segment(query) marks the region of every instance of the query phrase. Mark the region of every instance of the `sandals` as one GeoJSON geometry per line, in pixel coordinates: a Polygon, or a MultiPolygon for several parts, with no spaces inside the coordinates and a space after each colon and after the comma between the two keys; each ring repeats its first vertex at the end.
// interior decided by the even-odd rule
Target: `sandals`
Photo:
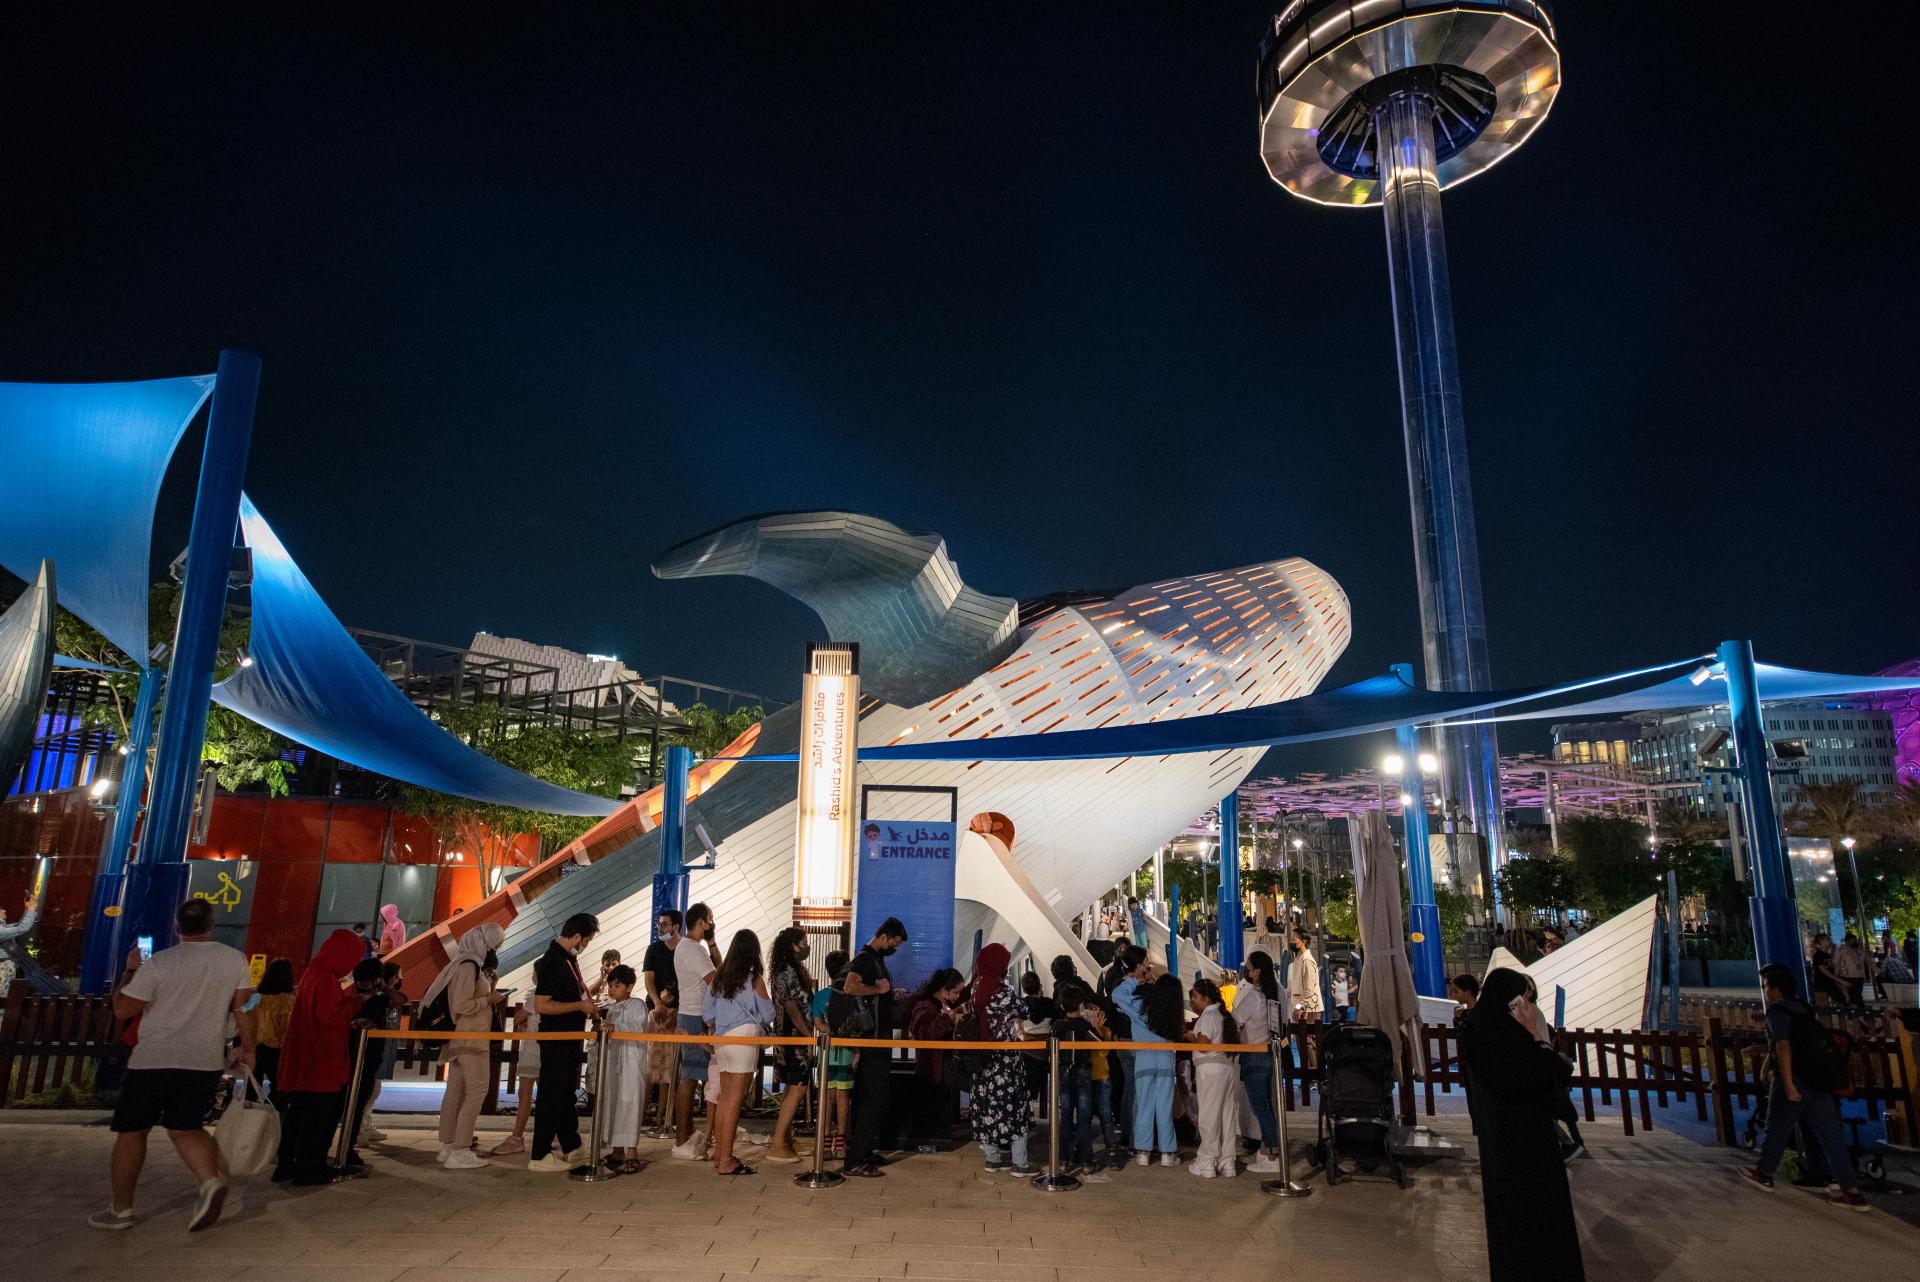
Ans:
{"type": "Polygon", "coordinates": [[[639,1173],[644,1167],[645,1163],[636,1157],[624,1160],[619,1166],[619,1173],[629,1175],[639,1173]]]}
{"type": "Polygon", "coordinates": [[[719,1175],[724,1177],[747,1176],[756,1174],[755,1169],[742,1163],[737,1163],[733,1169],[724,1171],[716,1171],[719,1175]]]}

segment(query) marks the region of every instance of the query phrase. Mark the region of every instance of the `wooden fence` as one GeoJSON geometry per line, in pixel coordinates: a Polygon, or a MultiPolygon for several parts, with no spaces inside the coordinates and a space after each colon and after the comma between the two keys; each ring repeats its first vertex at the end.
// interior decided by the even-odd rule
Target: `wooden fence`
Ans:
{"type": "MultiPolygon", "coordinates": [[[[1744,1007],[1729,1006],[1717,1012],[1701,1007],[1705,1027],[1674,1031],[1568,1029],[1556,1035],[1559,1048],[1575,1065],[1570,1089],[1587,1123],[1617,1112],[1625,1135],[1653,1128],[1656,1109],[1691,1106],[1697,1121],[1712,1124],[1718,1143],[1738,1142],[1736,1112],[1752,1108],[1765,1087],[1761,1074],[1766,1052],[1764,1033],[1744,1007]]],[[[85,1083],[87,1071],[124,1050],[106,997],[43,996],[16,981],[0,1009],[0,1108],[85,1083]]],[[[1904,1103],[1909,1121],[1920,1116],[1920,1069],[1915,1068],[1918,1038],[1900,1022],[1878,1011],[1863,1011],[1828,1020],[1853,1034],[1852,1074],[1855,1095],[1877,1119],[1889,1104],[1904,1103]]],[[[1412,1125],[1417,1111],[1433,1116],[1440,1097],[1464,1090],[1456,1030],[1450,1025],[1424,1025],[1417,1048],[1403,1048],[1399,1100],[1402,1122],[1412,1125]],[[1414,1077],[1415,1053],[1426,1071],[1414,1077]]],[[[490,1087],[483,1099],[483,1113],[496,1113],[503,1088],[511,1089],[518,1071],[518,1044],[494,1043],[490,1053],[490,1087]]],[[[415,1073],[427,1070],[433,1059],[427,1044],[411,1038],[396,1041],[396,1067],[415,1073]]],[[[1330,1025],[1301,1028],[1305,1063],[1317,1063],[1317,1041],[1330,1025]]],[[[1285,1089],[1290,1106],[1309,1106],[1312,1096],[1289,1076],[1285,1089]]]]}

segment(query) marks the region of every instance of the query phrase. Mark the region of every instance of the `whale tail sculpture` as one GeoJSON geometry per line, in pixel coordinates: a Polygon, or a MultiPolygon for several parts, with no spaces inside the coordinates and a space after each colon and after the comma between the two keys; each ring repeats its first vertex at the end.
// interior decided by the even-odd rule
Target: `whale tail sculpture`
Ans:
{"type": "Polygon", "coordinates": [[[47,693],[54,660],[54,611],[56,599],[54,566],[50,560],[42,560],[36,578],[0,617],[0,796],[6,793],[29,753],[47,693]]]}

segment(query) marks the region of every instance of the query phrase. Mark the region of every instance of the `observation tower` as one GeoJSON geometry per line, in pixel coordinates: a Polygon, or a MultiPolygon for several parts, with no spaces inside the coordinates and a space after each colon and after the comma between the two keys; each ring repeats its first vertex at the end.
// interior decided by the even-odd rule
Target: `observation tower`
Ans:
{"type": "MultiPolygon", "coordinates": [[[[1291,0],[1261,44],[1257,79],[1262,156],[1273,179],[1299,198],[1324,205],[1384,210],[1422,625],[1425,675],[1428,688],[1457,691],[1492,688],[1440,199],[1442,190],[1477,176],[1517,150],[1545,120],[1561,82],[1559,56],[1550,17],[1530,0],[1291,0]]],[[[1444,730],[1439,743],[1442,795],[1487,843],[1489,876],[1505,859],[1496,739],[1491,725],[1444,730]]]]}

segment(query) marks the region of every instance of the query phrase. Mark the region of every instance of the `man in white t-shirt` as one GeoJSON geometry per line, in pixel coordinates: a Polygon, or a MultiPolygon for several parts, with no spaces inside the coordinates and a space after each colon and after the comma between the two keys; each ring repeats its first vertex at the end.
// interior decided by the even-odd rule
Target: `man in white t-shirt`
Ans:
{"type": "MultiPolygon", "coordinates": [[[[692,1034],[706,1034],[705,1007],[711,979],[722,959],[713,939],[715,924],[709,906],[698,902],[687,909],[684,918],[684,932],[675,946],[673,957],[678,993],[678,1032],[692,1034]]],[[[671,1151],[675,1158],[704,1159],[709,1138],[704,1134],[697,1142],[692,1132],[695,1085],[707,1082],[710,1048],[706,1043],[682,1045],[676,1087],[676,1142],[671,1151]]],[[[710,1126],[715,1110],[709,1109],[710,1126]]]]}
{"type": "Polygon", "coordinates": [[[139,1019],[137,1034],[111,1124],[116,1136],[110,1167],[112,1201],[87,1221],[94,1228],[122,1231],[134,1225],[133,1202],[152,1127],[162,1125],[198,1184],[198,1200],[187,1225],[190,1232],[210,1227],[217,1221],[226,1196],[217,1147],[203,1126],[224,1070],[235,1065],[253,1066],[254,1032],[251,1014],[243,1010],[253,993],[248,963],[239,951],[211,941],[213,906],[208,900],[190,899],[175,912],[179,943],[145,960],[132,951],[113,999],[115,1016],[123,1021],[139,1019]],[[229,1023],[237,1027],[241,1047],[228,1054],[229,1023]]]}

